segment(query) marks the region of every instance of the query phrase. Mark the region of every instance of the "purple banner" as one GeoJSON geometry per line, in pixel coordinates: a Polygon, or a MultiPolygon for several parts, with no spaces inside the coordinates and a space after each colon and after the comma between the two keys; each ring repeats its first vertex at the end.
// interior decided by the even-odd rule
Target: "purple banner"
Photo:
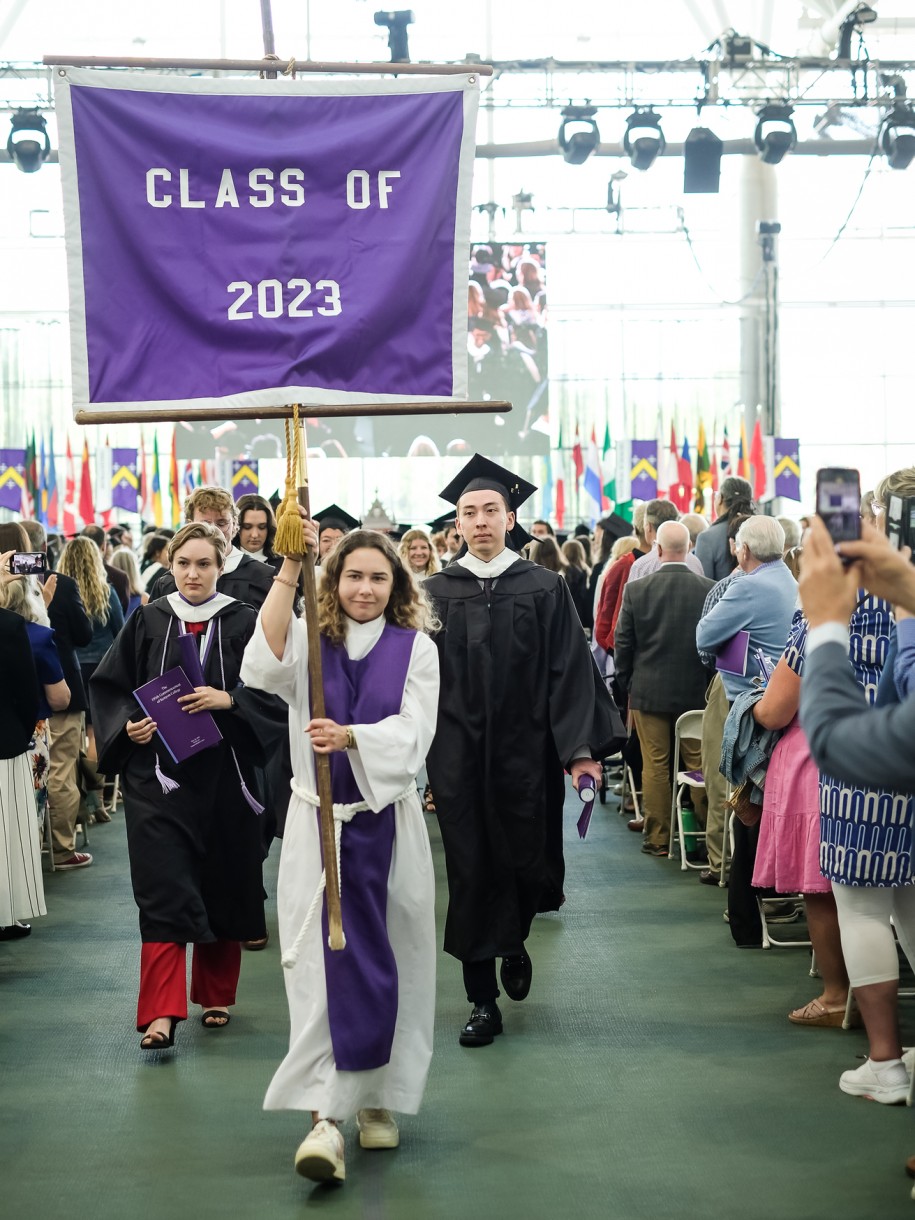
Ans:
{"type": "Polygon", "coordinates": [[[652,440],[631,440],[630,498],[646,501],[656,498],[658,485],[657,456],[657,440],[652,440]]]}
{"type": "Polygon", "coordinates": [[[112,507],[122,508],[130,512],[136,512],[139,487],[138,452],[137,448],[112,448],[112,507]]]}
{"type": "Polygon", "coordinates": [[[477,78],[472,75],[391,81],[244,81],[125,76],[70,70],[56,82],[70,277],[75,407],[186,405],[193,407],[242,406],[467,397],[466,271],[477,78]]]}
{"type": "Polygon", "coordinates": [[[236,503],[244,494],[257,494],[259,486],[258,460],[243,459],[232,461],[232,488],[233,496],[236,503]]]}
{"type": "Polygon", "coordinates": [[[26,477],[26,449],[0,449],[0,506],[18,514],[22,512],[24,496],[27,490],[26,477]]]}
{"type": "Polygon", "coordinates": [[[801,500],[800,478],[799,442],[797,438],[790,439],[776,437],[774,441],[774,493],[776,497],[781,497],[797,501],[801,500]]]}

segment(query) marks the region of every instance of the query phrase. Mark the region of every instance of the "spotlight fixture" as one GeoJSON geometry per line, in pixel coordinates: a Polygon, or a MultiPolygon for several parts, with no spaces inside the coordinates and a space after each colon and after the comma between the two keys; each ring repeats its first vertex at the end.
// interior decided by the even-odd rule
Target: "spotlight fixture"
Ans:
{"type": "Polygon", "coordinates": [[[915,110],[908,102],[897,102],[884,120],[881,128],[880,143],[889,165],[893,169],[906,169],[915,157],[915,110]]]}
{"type": "Polygon", "coordinates": [[[7,151],[13,163],[24,173],[32,173],[37,171],[48,157],[51,147],[45,119],[37,109],[21,109],[16,111],[11,120],[11,129],[7,143],[7,151]]]}
{"type": "Polygon", "coordinates": [[[583,164],[597,148],[600,142],[600,134],[595,118],[597,108],[587,104],[582,106],[570,104],[562,110],[562,121],[558,135],[558,143],[566,162],[576,165],[583,164]]]}
{"type": "Polygon", "coordinates": [[[851,43],[854,32],[863,26],[876,21],[878,14],[869,4],[861,2],[845,18],[840,27],[840,35],[837,56],[838,60],[847,60],[851,58],[851,43]]]}
{"type": "Polygon", "coordinates": [[[623,148],[635,169],[646,172],[653,164],[656,158],[664,152],[666,141],[660,126],[660,116],[651,108],[635,110],[627,119],[626,129],[623,140],[623,148]]]}
{"type": "Polygon", "coordinates": [[[407,27],[415,21],[413,10],[398,10],[396,11],[377,11],[374,15],[374,23],[378,26],[388,28],[388,44],[391,54],[391,62],[410,62],[407,27]]]}
{"type": "Polygon", "coordinates": [[[797,142],[797,132],[792,118],[793,108],[786,103],[768,103],[757,114],[758,120],[754,135],[754,142],[762,162],[776,166],[782,161],[785,155],[793,150],[797,142]]]}
{"type": "Polygon", "coordinates": [[[703,127],[696,127],[690,131],[684,144],[684,193],[719,193],[720,169],[723,146],[721,139],[711,130],[703,127]]]}

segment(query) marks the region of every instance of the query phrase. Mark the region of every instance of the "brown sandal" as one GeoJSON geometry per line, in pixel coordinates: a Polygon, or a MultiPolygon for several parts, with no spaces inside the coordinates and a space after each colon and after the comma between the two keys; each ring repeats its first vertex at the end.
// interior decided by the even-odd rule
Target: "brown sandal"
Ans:
{"type": "Polygon", "coordinates": [[[814,1027],[842,1027],[845,1018],[846,1006],[834,1009],[828,1009],[817,999],[813,999],[806,1005],[788,1014],[788,1020],[795,1024],[814,1027]]]}

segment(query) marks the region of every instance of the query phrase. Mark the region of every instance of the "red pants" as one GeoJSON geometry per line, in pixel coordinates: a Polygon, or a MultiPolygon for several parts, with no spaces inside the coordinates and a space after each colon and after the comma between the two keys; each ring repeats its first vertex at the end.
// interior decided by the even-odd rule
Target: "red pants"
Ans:
{"type": "MultiPolygon", "coordinates": [[[[137,1030],[143,1033],[153,1020],[160,1017],[173,1017],[179,1020],[187,1019],[186,948],[185,944],[152,942],[142,944],[137,1021],[137,1030]]],[[[241,946],[239,941],[216,941],[193,945],[190,999],[194,1002],[209,1007],[224,1007],[235,1003],[241,958],[241,946]]]]}

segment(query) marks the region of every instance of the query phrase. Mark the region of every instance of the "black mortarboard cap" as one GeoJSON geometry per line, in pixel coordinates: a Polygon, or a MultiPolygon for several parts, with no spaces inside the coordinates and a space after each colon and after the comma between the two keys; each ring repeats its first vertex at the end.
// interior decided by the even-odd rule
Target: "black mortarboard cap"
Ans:
{"type": "Polygon", "coordinates": [[[598,523],[603,529],[605,533],[609,533],[615,540],[631,536],[633,533],[633,527],[631,523],[627,521],[617,513],[613,512],[607,516],[600,519],[598,523]]]}
{"type": "Polygon", "coordinates": [[[455,524],[456,519],[456,515],[454,511],[450,511],[426,523],[433,532],[440,532],[455,524]]]}
{"type": "MultiPolygon", "coordinates": [[[[441,498],[456,505],[464,493],[486,490],[498,492],[506,502],[509,509],[515,512],[538,490],[534,485],[477,452],[440,494],[441,498]]],[[[531,540],[531,536],[517,522],[508,535],[514,549],[519,550],[531,540]]]]}
{"type": "Polygon", "coordinates": [[[362,523],[335,503],[325,508],[312,514],[312,519],[318,521],[319,525],[325,528],[338,528],[346,532],[359,528],[362,523]]]}

